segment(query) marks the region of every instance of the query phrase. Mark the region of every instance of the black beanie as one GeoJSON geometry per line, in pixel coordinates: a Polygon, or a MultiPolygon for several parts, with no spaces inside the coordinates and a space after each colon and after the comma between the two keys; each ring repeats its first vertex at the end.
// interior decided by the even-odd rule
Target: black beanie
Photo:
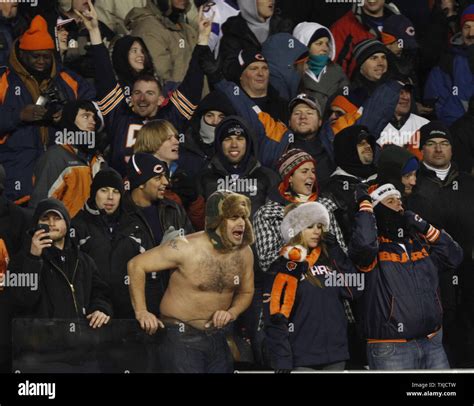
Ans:
{"type": "Polygon", "coordinates": [[[436,138],[443,138],[448,140],[452,145],[452,138],[450,132],[448,128],[445,124],[440,121],[431,121],[420,128],[420,140],[419,149],[421,150],[423,146],[429,139],[436,138]]]}
{"type": "Polygon", "coordinates": [[[361,67],[364,62],[373,55],[377,53],[382,53],[387,54],[388,50],[383,43],[377,40],[373,39],[368,39],[362,41],[355,45],[353,52],[353,57],[356,61],[358,67],[361,67]]]}
{"type": "Polygon", "coordinates": [[[56,199],[52,198],[41,200],[37,206],[33,215],[32,222],[35,227],[44,213],[52,211],[56,213],[66,222],[67,230],[69,230],[71,221],[70,215],[68,211],[62,202],[56,199]]]}
{"type": "Polygon", "coordinates": [[[160,160],[153,155],[148,153],[135,153],[130,159],[127,166],[127,174],[130,185],[130,191],[132,191],[145,183],[153,177],[163,174],[169,179],[168,167],[166,163],[160,160]]]}
{"type": "Polygon", "coordinates": [[[238,77],[235,77],[236,83],[240,83],[240,78],[247,67],[253,63],[257,62],[261,62],[268,63],[264,56],[258,50],[254,49],[242,49],[237,57],[238,69],[238,77]]]}
{"type": "Polygon", "coordinates": [[[95,199],[96,194],[99,189],[105,187],[112,187],[119,190],[121,196],[123,195],[124,191],[123,181],[121,177],[118,172],[111,168],[105,168],[98,172],[93,179],[91,186],[90,194],[90,198],[95,199]]]}

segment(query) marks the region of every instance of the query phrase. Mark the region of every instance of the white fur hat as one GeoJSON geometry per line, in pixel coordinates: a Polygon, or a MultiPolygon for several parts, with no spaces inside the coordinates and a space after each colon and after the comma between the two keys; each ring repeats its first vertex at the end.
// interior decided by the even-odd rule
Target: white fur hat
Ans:
{"type": "Polygon", "coordinates": [[[292,210],[285,216],[281,225],[281,231],[284,242],[287,243],[294,237],[307,228],[312,226],[315,224],[322,224],[324,230],[328,230],[330,222],[329,218],[329,214],[326,208],[321,203],[315,202],[308,202],[310,203],[305,203],[292,210]]]}
{"type": "Polygon", "coordinates": [[[374,207],[384,199],[387,197],[391,196],[395,196],[399,198],[401,198],[401,193],[397,190],[393,184],[387,183],[386,184],[380,185],[377,189],[373,191],[370,195],[373,201],[373,207],[374,207]]]}

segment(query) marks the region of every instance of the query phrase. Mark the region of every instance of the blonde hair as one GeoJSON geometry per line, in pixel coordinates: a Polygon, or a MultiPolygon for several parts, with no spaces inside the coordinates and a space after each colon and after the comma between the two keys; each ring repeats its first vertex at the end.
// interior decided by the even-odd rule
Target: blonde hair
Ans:
{"type": "Polygon", "coordinates": [[[170,122],[164,120],[154,120],[147,123],[138,131],[135,144],[134,145],[134,153],[138,153],[140,152],[153,154],[157,152],[165,141],[167,141],[171,136],[179,134],[176,129],[170,122]]]}

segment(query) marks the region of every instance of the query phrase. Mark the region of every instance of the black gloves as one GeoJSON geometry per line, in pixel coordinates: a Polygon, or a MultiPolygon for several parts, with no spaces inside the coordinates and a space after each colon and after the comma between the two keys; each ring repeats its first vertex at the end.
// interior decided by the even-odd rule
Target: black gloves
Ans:
{"type": "Polygon", "coordinates": [[[324,233],[322,240],[325,244],[329,247],[337,246],[339,244],[335,235],[329,232],[326,233],[324,233]]]}
{"type": "Polygon", "coordinates": [[[403,215],[405,219],[406,225],[408,229],[413,229],[420,233],[424,235],[429,231],[430,225],[427,221],[423,220],[420,216],[411,211],[407,210],[406,210],[403,215]]]}
{"type": "Polygon", "coordinates": [[[210,84],[214,84],[220,82],[224,77],[222,71],[218,63],[215,59],[209,47],[201,45],[196,45],[195,50],[198,54],[198,62],[200,67],[209,80],[210,84]]]}
{"type": "Polygon", "coordinates": [[[363,183],[360,183],[355,186],[355,190],[354,194],[355,200],[358,206],[364,201],[366,200],[367,201],[372,202],[372,200],[368,192],[368,185],[367,185],[363,183]]]}

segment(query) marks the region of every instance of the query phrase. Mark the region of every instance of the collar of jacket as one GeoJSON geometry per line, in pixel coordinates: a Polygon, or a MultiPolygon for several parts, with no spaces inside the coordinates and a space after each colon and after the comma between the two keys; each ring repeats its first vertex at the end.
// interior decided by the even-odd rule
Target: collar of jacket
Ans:
{"type": "Polygon", "coordinates": [[[421,174],[425,175],[428,180],[437,184],[441,187],[449,186],[454,182],[459,175],[459,170],[455,162],[451,161],[451,167],[444,181],[437,177],[436,172],[428,168],[421,162],[420,168],[418,172],[421,174]]]}
{"type": "MultiPolygon", "coordinates": [[[[255,156],[250,156],[247,166],[244,170],[239,176],[239,178],[244,178],[250,175],[257,169],[262,166],[261,165],[255,156]]],[[[216,153],[211,160],[208,166],[209,169],[215,171],[221,175],[229,175],[229,172],[225,168],[216,153]]]]}
{"type": "MultiPolygon", "coordinates": [[[[357,21],[366,28],[369,28],[363,22],[363,15],[362,17],[363,12],[362,5],[360,5],[360,2],[355,2],[352,8],[352,12],[357,21]]],[[[390,13],[398,15],[401,14],[400,11],[396,5],[390,2],[389,4],[385,3],[384,8],[384,12],[387,11],[390,13]]],[[[378,37],[379,37],[380,33],[376,33],[371,27],[369,32],[378,37]]]]}
{"type": "Polygon", "coordinates": [[[353,178],[361,182],[365,183],[376,179],[377,177],[377,173],[374,174],[365,179],[358,177],[347,172],[340,167],[337,167],[335,171],[330,175],[330,177],[337,176],[341,176],[353,178]]]}

